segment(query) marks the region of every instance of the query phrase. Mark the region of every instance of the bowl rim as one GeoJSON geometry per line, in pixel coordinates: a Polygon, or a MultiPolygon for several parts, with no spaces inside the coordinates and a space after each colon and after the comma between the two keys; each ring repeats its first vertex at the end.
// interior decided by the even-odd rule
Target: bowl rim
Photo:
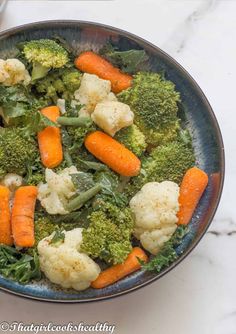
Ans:
{"type": "Polygon", "coordinates": [[[147,40],[125,30],[108,25],[92,21],[80,20],[63,20],[47,20],[32,22],[10,28],[0,32],[0,38],[7,38],[17,33],[36,27],[44,27],[47,25],[57,26],[70,25],[85,25],[106,29],[122,35],[135,41],[139,41],[148,45],[151,49],[156,50],[167,60],[179,69],[181,73],[190,80],[194,88],[202,98],[204,103],[208,110],[215,128],[219,144],[220,156],[220,162],[221,178],[218,192],[212,212],[205,227],[202,230],[186,251],[182,254],[169,266],[163,270],[156,276],[147,280],[147,281],[123,291],[107,296],[87,298],[82,300],[76,299],[57,299],[45,298],[11,290],[10,288],[0,287],[1,291],[24,298],[44,302],[67,304],[65,303],[84,303],[107,300],[122,296],[146,286],[156,281],[172,270],[188,256],[198,244],[206,233],[216,213],[222,194],[225,176],[225,156],[224,145],[221,131],[217,119],[209,102],[203,91],[189,72],[171,56],[160,48],[147,40]]]}

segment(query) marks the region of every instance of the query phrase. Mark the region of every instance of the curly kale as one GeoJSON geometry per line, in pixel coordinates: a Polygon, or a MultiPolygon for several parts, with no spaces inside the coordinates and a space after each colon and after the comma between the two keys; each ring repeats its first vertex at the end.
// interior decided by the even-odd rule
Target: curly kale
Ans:
{"type": "Polygon", "coordinates": [[[148,263],[143,264],[143,269],[150,271],[160,272],[163,268],[167,267],[172,263],[178,258],[178,255],[175,250],[178,245],[180,245],[184,237],[188,232],[188,227],[183,225],[179,226],[178,226],[175,232],[170,239],[170,240],[165,243],[156,256],[151,259],[148,263]]]}
{"type": "Polygon", "coordinates": [[[32,256],[28,254],[23,253],[16,249],[15,248],[0,244],[0,274],[7,278],[9,278],[22,284],[27,284],[33,279],[39,280],[41,277],[40,267],[39,263],[39,259],[37,254],[34,250],[32,256]]]}

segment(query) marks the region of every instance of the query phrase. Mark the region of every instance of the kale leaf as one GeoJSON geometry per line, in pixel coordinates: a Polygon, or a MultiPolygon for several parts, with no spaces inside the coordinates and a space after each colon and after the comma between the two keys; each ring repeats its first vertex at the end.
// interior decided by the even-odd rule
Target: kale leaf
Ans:
{"type": "Polygon", "coordinates": [[[187,226],[181,225],[179,226],[178,226],[175,232],[170,239],[170,240],[165,243],[156,256],[152,258],[149,262],[144,264],[142,262],[142,268],[148,271],[154,271],[158,273],[164,268],[168,266],[178,258],[178,256],[175,249],[182,241],[184,237],[188,232],[189,231],[187,226]]]}
{"type": "Polygon", "coordinates": [[[30,280],[35,279],[39,280],[41,277],[40,267],[39,263],[39,259],[37,253],[33,251],[33,256],[26,254],[22,253],[18,250],[12,247],[0,244],[0,274],[7,278],[14,280],[22,284],[26,284],[30,282],[30,280]]]}
{"type": "Polygon", "coordinates": [[[98,52],[115,66],[120,68],[123,72],[132,74],[140,70],[141,70],[141,66],[144,62],[148,60],[148,56],[144,50],[135,50],[135,49],[124,51],[119,51],[117,47],[114,46],[110,43],[107,44],[98,52]]]}

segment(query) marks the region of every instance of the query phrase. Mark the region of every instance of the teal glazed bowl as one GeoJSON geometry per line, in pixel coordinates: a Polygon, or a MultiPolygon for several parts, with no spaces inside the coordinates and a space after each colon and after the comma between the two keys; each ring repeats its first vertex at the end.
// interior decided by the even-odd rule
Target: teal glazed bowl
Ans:
{"type": "Polygon", "coordinates": [[[179,258],[167,268],[158,274],[154,273],[139,271],[106,288],[98,290],[90,288],[84,291],[78,292],[71,290],[61,289],[44,280],[25,285],[21,285],[0,276],[0,289],[21,296],[43,301],[66,302],[84,302],[101,300],[122,295],[142,287],[160,278],[176,266],[193,250],[207,230],[213,218],[220,200],[224,178],[224,151],[222,138],[218,123],[210,105],[205,96],[197,84],[184,68],[162,50],[141,38],[127,32],[111,27],[95,23],[79,21],[44,21],[25,25],[5,31],[0,34],[0,58],[13,57],[16,53],[16,45],[20,42],[33,39],[48,38],[60,36],[66,39],[77,53],[83,50],[92,50],[97,51],[110,40],[114,41],[121,50],[135,48],[144,49],[150,57],[146,68],[156,72],[165,72],[166,78],[174,82],[181,95],[182,103],[182,112],[185,116],[185,121],[191,133],[198,166],[207,172],[210,177],[208,186],[195,212],[190,224],[190,233],[184,238],[182,243],[178,248],[179,258]]]}

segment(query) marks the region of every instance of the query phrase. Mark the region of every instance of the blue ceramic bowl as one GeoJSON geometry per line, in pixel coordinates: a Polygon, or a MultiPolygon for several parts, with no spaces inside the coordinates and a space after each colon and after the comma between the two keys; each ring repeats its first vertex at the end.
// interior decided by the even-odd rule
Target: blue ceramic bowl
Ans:
{"type": "Polygon", "coordinates": [[[80,292],[60,289],[46,281],[32,283],[24,286],[4,278],[0,277],[0,289],[17,295],[44,301],[69,302],[84,302],[100,300],[121,295],[138,289],[158,279],[179,264],[191,251],[197,244],[205,233],[211,222],[216,211],[222,191],[224,176],[224,151],[222,139],[219,127],[212,109],[202,91],[190,75],[172,58],[157,47],[142,39],[125,31],[94,23],[78,21],[48,21],[25,25],[5,31],[0,34],[0,58],[14,57],[17,43],[27,40],[43,38],[51,38],[58,34],[68,40],[77,52],[90,49],[97,50],[111,39],[119,45],[120,49],[139,48],[144,49],[149,56],[148,68],[152,71],[165,72],[166,78],[174,82],[177,90],[181,93],[182,104],[186,117],[187,125],[192,135],[198,166],[207,172],[210,177],[209,184],[195,212],[190,224],[190,232],[184,239],[178,250],[180,256],[175,262],[159,274],[139,271],[106,288],[99,290],[90,289],[80,292]]]}

